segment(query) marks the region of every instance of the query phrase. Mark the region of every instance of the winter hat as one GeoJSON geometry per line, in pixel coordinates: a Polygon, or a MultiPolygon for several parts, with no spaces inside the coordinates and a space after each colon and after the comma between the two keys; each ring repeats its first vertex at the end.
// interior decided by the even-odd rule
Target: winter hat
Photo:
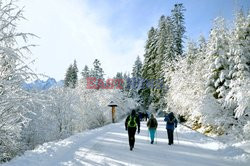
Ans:
{"type": "Polygon", "coordinates": [[[154,116],[155,115],[151,114],[151,118],[154,118],[154,116]]]}

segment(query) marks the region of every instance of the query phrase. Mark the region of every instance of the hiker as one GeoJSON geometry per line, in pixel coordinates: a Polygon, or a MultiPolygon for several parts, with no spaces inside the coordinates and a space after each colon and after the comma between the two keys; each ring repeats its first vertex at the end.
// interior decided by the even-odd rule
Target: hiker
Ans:
{"type": "Polygon", "coordinates": [[[129,144],[131,152],[132,151],[134,147],[135,142],[135,138],[136,128],[139,135],[140,131],[140,121],[137,115],[136,114],[135,110],[132,110],[131,114],[126,118],[125,124],[125,128],[128,132],[129,144]]]}
{"type": "Polygon", "coordinates": [[[154,142],[155,135],[158,124],[157,120],[156,119],[152,113],[150,117],[150,118],[147,123],[147,125],[150,135],[151,140],[151,144],[155,143],[154,142]]]}
{"type": "Polygon", "coordinates": [[[146,122],[149,117],[147,112],[145,112],[145,118],[146,122]]]}
{"type": "Polygon", "coordinates": [[[173,112],[171,112],[166,116],[165,117],[164,121],[165,121],[167,122],[166,127],[167,130],[169,143],[168,144],[170,145],[174,143],[173,141],[174,137],[174,130],[177,126],[178,121],[177,120],[174,115],[173,112]]]}
{"type": "Polygon", "coordinates": [[[137,113],[140,114],[138,116],[140,121],[142,121],[143,117],[143,113],[141,112],[137,113]]]}

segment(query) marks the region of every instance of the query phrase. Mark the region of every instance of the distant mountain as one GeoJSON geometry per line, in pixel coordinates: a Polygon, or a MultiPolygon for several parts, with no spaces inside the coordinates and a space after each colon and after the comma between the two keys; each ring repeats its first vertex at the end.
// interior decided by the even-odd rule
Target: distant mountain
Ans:
{"type": "Polygon", "coordinates": [[[57,82],[54,78],[49,78],[45,81],[39,79],[34,81],[35,82],[29,83],[24,83],[23,87],[25,88],[23,89],[30,90],[47,90],[54,87],[60,87],[64,86],[64,82],[65,81],[61,80],[57,82]]]}

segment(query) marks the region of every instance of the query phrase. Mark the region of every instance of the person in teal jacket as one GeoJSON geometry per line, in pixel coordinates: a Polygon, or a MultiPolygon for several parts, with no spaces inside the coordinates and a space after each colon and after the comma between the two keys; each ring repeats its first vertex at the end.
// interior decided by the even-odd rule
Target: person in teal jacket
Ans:
{"type": "Polygon", "coordinates": [[[166,114],[164,121],[165,121],[167,122],[166,127],[167,130],[169,143],[167,144],[172,145],[174,142],[174,133],[173,135],[174,131],[174,130],[177,126],[178,121],[177,120],[175,117],[173,112],[170,112],[167,116],[166,114]]]}
{"type": "Polygon", "coordinates": [[[155,143],[154,142],[155,135],[157,127],[158,127],[158,123],[156,119],[152,113],[151,116],[147,123],[147,125],[150,135],[151,140],[151,144],[155,143]]]}

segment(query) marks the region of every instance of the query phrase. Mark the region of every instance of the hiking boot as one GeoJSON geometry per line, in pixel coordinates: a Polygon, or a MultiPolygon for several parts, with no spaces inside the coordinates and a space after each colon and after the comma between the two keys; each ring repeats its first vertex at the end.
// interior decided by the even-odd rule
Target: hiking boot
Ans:
{"type": "Polygon", "coordinates": [[[155,143],[153,142],[155,141],[151,141],[151,144],[155,143]]]}

